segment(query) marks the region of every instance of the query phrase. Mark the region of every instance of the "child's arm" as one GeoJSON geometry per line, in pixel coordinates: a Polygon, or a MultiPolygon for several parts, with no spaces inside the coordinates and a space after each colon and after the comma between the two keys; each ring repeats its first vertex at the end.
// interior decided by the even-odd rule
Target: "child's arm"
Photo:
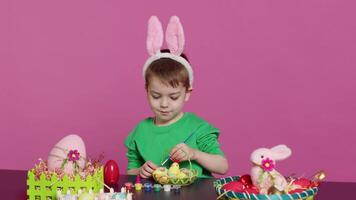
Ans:
{"type": "Polygon", "coordinates": [[[228,170],[228,163],[226,158],[220,155],[214,154],[210,154],[194,149],[195,153],[194,154],[195,156],[193,157],[196,162],[197,162],[210,172],[220,174],[226,174],[228,170]]]}
{"type": "Polygon", "coordinates": [[[190,147],[184,143],[180,143],[173,148],[171,152],[171,158],[180,161],[190,160],[194,160],[197,162],[206,169],[213,173],[221,174],[225,174],[228,170],[228,163],[226,158],[220,155],[206,153],[190,147]]]}
{"type": "Polygon", "coordinates": [[[127,174],[132,175],[139,175],[143,178],[150,178],[152,175],[153,171],[157,169],[158,166],[152,162],[150,161],[146,161],[140,168],[136,168],[128,170],[127,169],[127,174]]]}

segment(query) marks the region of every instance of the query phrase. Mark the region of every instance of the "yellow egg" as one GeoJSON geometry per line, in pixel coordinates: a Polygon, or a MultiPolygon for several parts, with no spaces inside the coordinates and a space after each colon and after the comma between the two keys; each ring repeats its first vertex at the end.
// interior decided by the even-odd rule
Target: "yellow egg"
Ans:
{"type": "Polygon", "coordinates": [[[166,184],[170,181],[169,180],[167,176],[162,176],[161,178],[160,176],[159,182],[162,184],[166,184]]]}

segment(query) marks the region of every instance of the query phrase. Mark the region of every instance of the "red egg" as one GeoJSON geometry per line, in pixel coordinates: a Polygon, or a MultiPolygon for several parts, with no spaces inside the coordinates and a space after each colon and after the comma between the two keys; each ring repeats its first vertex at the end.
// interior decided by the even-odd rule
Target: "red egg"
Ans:
{"type": "Polygon", "coordinates": [[[255,190],[257,190],[259,193],[259,188],[257,186],[253,185],[252,185],[248,188],[255,190]]]}
{"type": "Polygon", "coordinates": [[[311,183],[311,181],[305,178],[302,178],[298,179],[293,182],[293,184],[301,186],[303,188],[308,188],[311,183]]]}
{"type": "Polygon", "coordinates": [[[112,185],[117,184],[119,177],[119,168],[117,164],[114,160],[110,160],[108,161],[107,161],[104,167],[104,180],[107,185],[112,185]]]}
{"type": "Polygon", "coordinates": [[[242,176],[241,176],[239,180],[242,184],[248,187],[252,185],[252,183],[251,176],[247,174],[246,174],[242,176]]]}
{"type": "Polygon", "coordinates": [[[243,192],[245,189],[245,187],[241,182],[237,181],[233,181],[228,183],[225,184],[225,186],[224,184],[222,188],[226,190],[230,190],[236,192],[243,192]]]}

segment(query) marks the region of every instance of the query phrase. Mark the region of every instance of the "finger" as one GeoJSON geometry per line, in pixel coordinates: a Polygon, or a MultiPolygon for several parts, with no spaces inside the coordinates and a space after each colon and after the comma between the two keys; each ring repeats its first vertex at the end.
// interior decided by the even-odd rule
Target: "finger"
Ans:
{"type": "Polygon", "coordinates": [[[181,150],[181,151],[184,155],[185,160],[191,159],[193,155],[194,150],[188,146],[186,144],[181,150]]]}
{"type": "Polygon", "coordinates": [[[139,172],[140,177],[145,178],[147,178],[145,174],[143,172],[143,168],[141,168],[139,172]]]}
{"type": "Polygon", "coordinates": [[[151,173],[155,170],[157,169],[157,165],[152,162],[148,162],[150,163],[147,163],[147,165],[149,169],[148,171],[151,173]]]}
{"type": "Polygon", "coordinates": [[[178,145],[173,149],[171,155],[170,153],[171,157],[173,156],[174,157],[178,155],[176,154],[180,154],[182,150],[182,149],[186,149],[186,146],[183,146],[186,144],[179,145],[181,144],[178,145]]]}
{"type": "Polygon", "coordinates": [[[170,155],[171,156],[172,156],[181,148],[175,147],[171,150],[170,155]]]}
{"type": "Polygon", "coordinates": [[[177,155],[173,155],[175,156],[171,156],[170,158],[172,162],[178,162],[177,157],[177,155]]]}
{"type": "Polygon", "coordinates": [[[182,161],[187,160],[187,158],[188,158],[186,153],[183,151],[182,150],[178,156],[177,154],[177,160],[182,161]]]}
{"type": "Polygon", "coordinates": [[[179,143],[181,144],[178,144],[172,149],[170,154],[173,154],[180,149],[185,147],[187,145],[183,143],[179,143]]]}
{"type": "Polygon", "coordinates": [[[150,161],[148,161],[147,164],[153,171],[157,169],[158,167],[156,164],[150,161]]]}
{"type": "Polygon", "coordinates": [[[184,155],[185,155],[184,151],[180,149],[181,150],[179,150],[175,153],[173,158],[177,161],[179,162],[183,160],[184,160],[184,155]]]}
{"type": "Polygon", "coordinates": [[[178,160],[179,155],[180,157],[181,151],[179,148],[178,150],[174,152],[175,153],[170,156],[172,161],[177,160],[178,160]]]}
{"type": "Polygon", "coordinates": [[[145,168],[144,166],[144,171],[151,174],[154,170],[146,163],[145,168]]]}
{"type": "Polygon", "coordinates": [[[148,179],[150,177],[148,176],[143,172],[141,172],[140,175],[141,179],[142,178],[148,179]]]}
{"type": "Polygon", "coordinates": [[[143,173],[141,169],[139,172],[139,174],[141,178],[146,178],[146,177],[143,173]]]}
{"type": "Polygon", "coordinates": [[[152,174],[154,170],[151,168],[147,166],[148,167],[144,170],[147,172],[151,174],[151,172],[152,174]]]}
{"type": "Polygon", "coordinates": [[[151,173],[147,172],[144,168],[143,171],[142,169],[140,175],[145,178],[147,178],[151,177],[151,173]]]}
{"type": "Polygon", "coordinates": [[[191,151],[188,149],[182,149],[182,153],[184,158],[188,159],[190,156],[189,152],[191,151]]]}

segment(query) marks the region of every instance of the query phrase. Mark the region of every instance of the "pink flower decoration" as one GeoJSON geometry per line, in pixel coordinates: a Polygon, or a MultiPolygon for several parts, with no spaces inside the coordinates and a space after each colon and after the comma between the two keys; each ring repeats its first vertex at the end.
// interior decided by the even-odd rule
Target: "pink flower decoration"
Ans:
{"type": "Polygon", "coordinates": [[[273,160],[271,160],[268,158],[264,159],[262,161],[262,167],[265,171],[269,171],[268,172],[273,170],[275,166],[273,160]]]}
{"type": "Polygon", "coordinates": [[[78,150],[70,150],[68,154],[67,155],[69,161],[73,161],[74,162],[78,160],[79,160],[80,156],[80,152],[79,154],[78,150]]]}

